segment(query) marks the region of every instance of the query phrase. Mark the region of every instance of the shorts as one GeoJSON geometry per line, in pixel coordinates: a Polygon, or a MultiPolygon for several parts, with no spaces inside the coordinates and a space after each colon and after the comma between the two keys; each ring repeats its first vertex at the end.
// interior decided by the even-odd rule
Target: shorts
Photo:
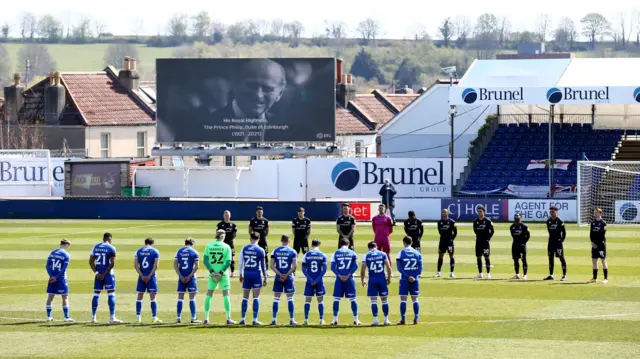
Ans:
{"type": "Polygon", "coordinates": [[[293,246],[294,250],[299,254],[302,251],[303,254],[307,253],[309,245],[308,241],[308,237],[294,237],[293,246]]]}
{"type": "Polygon", "coordinates": [[[279,278],[274,279],[273,290],[273,292],[278,293],[283,293],[283,292],[288,294],[295,293],[295,289],[293,276],[290,276],[286,278],[284,282],[280,281],[279,278]]]}
{"type": "Polygon", "coordinates": [[[527,249],[526,248],[526,244],[514,243],[512,245],[512,258],[515,260],[521,259],[526,260],[527,249]]]}
{"type": "Polygon", "coordinates": [[[305,285],[304,294],[305,297],[321,297],[325,295],[326,293],[325,287],[323,281],[317,282],[315,286],[312,285],[310,281],[307,281],[305,285]]]}
{"type": "Polygon", "coordinates": [[[400,280],[399,283],[399,295],[401,296],[405,296],[409,295],[413,296],[417,296],[420,294],[419,283],[417,280],[412,283],[411,283],[407,280],[400,280]]]}
{"type": "Polygon", "coordinates": [[[596,259],[600,258],[605,259],[606,257],[606,244],[602,244],[595,248],[592,247],[591,253],[591,257],[592,259],[596,259]]]}
{"type": "Polygon", "coordinates": [[[475,246],[475,256],[478,257],[483,256],[487,257],[490,256],[490,245],[489,241],[484,240],[478,241],[477,239],[475,246]]]}
{"type": "Polygon", "coordinates": [[[445,240],[440,240],[439,242],[438,249],[438,253],[441,254],[448,253],[451,255],[455,254],[454,253],[454,243],[453,241],[445,240]]]}
{"type": "MultiPolygon", "coordinates": [[[[348,238],[349,242],[349,249],[354,250],[354,241],[353,237],[350,237],[348,238]]],[[[341,247],[340,244],[340,239],[345,237],[339,237],[338,240],[338,249],[342,248],[341,247]]]]}
{"type": "MultiPolygon", "coordinates": [[[[266,238],[260,238],[260,239],[258,242],[258,246],[264,250],[266,255],[267,253],[268,255],[268,246],[266,238]]],[[[267,260],[267,256],[265,256],[265,260],[267,260]]]]}
{"type": "Polygon", "coordinates": [[[370,297],[384,297],[388,296],[388,287],[385,279],[381,279],[383,280],[377,280],[371,281],[368,283],[367,290],[367,296],[370,297]]]}
{"type": "Polygon", "coordinates": [[[177,291],[179,293],[198,293],[198,288],[197,279],[194,275],[189,282],[185,283],[179,280],[178,282],[177,291]]]}
{"type": "Polygon", "coordinates": [[[116,284],[115,275],[111,273],[110,274],[106,274],[103,280],[98,279],[97,276],[94,280],[94,291],[103,291],[101,290],[114,291],[116,288],[116,284]]]}
{"type": "Polygon", "coordinates": [[[412,238],[412,242],[411,247],[415,249],[420,252],[421,244],[420,238],[412,238]]]}
{"type": "Polygon", "coordinates": [[[219,286],[223,291],[225,290],[229,290],[231,285],[229,276],[225,273],[218,281],[214,281],[211,275],[208,276],[208,290],[215,291],[219,286]]]}
{"type": "Polygon", "coordinates": [[[157,293],[158,291],[157,278],[154,274],[154,276],[150,278],[150,280],[146,283],[139,277],[136,290],[137,293],[157,293]]]}
{"type": "Polygon", "coordinates": [[[390,240],[388,239],[384,239],[386,240],[376,241],[376,243],[377,249],[385,253],[389,254],[390,252],[390,240]]]}
{"type": "Polygon", "coordinates": [[[356,298],[356,286],[353,277],[344,282],[337,277],[335,282],[334,287],[333,297],[338,298],[343,298],[352,299],[356,298]]]}
{"type": "Polygon", "coordinates": [[[563,257],[565,253],[564,252],[563,243],[558,241],[559,242],[549,242],[548,245],[548,256],[554,256],[558,258],[563,257]]]}
{"type": "Polygon", "coordinates": [[[53,283],[49,283],[47,286],[47,294],[56,295],[67,295],[69,294],[68,283],[66,279],[61,279],[53,283]]]}
{"type": "Polygon", "coordinates": [[[242,287],[244,290],[261,289],[263,285],[263,281],[259,272],[252,272],[246,273],[246,271],[243,278],[242,287]]]}
{"type": "Polygon", "coordinates": [[[225,240],[224,243],[228,245],[231,249],[232,256],[235,256],[235,248],[234,241],[232,240],[229,241],[225,240]]]}

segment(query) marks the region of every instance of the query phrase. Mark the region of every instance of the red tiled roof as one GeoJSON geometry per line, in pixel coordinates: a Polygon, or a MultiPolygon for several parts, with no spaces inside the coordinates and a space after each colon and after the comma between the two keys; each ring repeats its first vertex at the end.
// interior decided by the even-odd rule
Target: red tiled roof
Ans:
{"type": "Polygon", "coordinates": [[[155,124],[153,113],[145,110],[135,97],[131,94],[115,79],[106,72],[96,73],[62,73],[62,82],[79,112],[88,126],[128,125],[155,124]]]}
{"type": "Polygon", "coordinates": [[[337,135],[346,135],[369,134],[374,134],[376,131],[371,129],[367,126],[353,113],[337,105],[336,108],[336,131],[337,135]]]}
{"type": "Polygon", "coordinates": [[[385,97],[401,111],[407,106],[417,99],[420,95],[418,94],[384,94],[385,97]]]}
{"type": "Polygon", "coordinates": [[[377,123],[378,128],[383,125],[394,117],[395,113],[383,103],[373,94],[358,94],[355,103],[359,108],[363,110],[367,117],[369,121],[377,123]]]}

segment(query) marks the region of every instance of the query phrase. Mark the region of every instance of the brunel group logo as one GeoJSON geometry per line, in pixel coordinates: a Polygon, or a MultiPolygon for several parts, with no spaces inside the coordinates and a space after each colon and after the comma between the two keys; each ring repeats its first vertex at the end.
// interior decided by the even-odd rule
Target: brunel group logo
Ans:
{"type": "Polygon", "coordinates": [[[466,88],[462,93],[462,99],[465,103],[469,104],[473,104],[478,98],[478,94],[475,89],[471,88],[466,88]]]}
{"type": "Polygon", "coordinates": [[[336,164],[332,171],[331,176],[332,181],[335,187],[342,191],[349,191],[353,189],[358,185],[360,178],[360,174],[359,170],[357,166],[350,162],[340,162],[336,164]]]}
{"type": "Polygon", "coordinates": [[[619,214],[621,218],[625,221],[634,221],[638,215],[638,209],[635,204],[631,202],[627,202],[622,205],[619,210],[619,214]]]}
{"type": "Polygon", "coordinates": [[[549,89],[546,95],[549,103],[556,104],[562,101],[563,96],[561,90],[557,88],[552,88],[550,89],[549,89]]]}
{"type": "Polygon", "coordinates": [[[635,101],[640,103],[640,87],[639,87],[634,90],[633,94],[635,101]]]}

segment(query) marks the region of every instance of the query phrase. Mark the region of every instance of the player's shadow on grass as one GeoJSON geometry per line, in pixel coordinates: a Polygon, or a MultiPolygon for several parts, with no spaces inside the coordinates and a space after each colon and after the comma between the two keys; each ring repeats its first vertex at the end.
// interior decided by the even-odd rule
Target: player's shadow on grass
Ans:
{"type": "Polygon", "coordinates": [[[519,283],[536,282],[544,282],[544,280],[542,279],[529,279],[525,280],[519,279],[507,279],[507,282],[512,283],[519,283]]]}
{"type": "MultiPolygon", "coordinates": [[[[248,325],[226,325],[222,324],[218,325],[194,325],[186,326],[186,328],[199,330],[214,329],[260,329],[264,330],[271,329],[290,329],[294,330],[309,329],[325,329],[329,330],[336,329],[351,329],[374,328],[385,328],[396,327],[396,325],[385,326],[381,325],[376,326],[370,325],[364,325],[356,326],[347,324],[335,326],[329,325],[300,325],[296,326],[280,325],[275,326],[267,325],[258,326],[248,325]]],[[[162,325],[156,328],[163,328],[162,325]]],[[[165,329],[168,326],[164,326],[165,329]]]]}
{"type": "Polygon", "coordinates": [[[42,321],[25,321],[23,322],[5,323],[0,323],[0,326],[16,326],[29,325],[38,324],[42,324],[42,321]]]}
{"type": "Polygon", "coordinates": [[[553,282],[550,284],[555,285],[587,285],[590,283],[586,282],[553,282]]]}
{"type": "Polygon", "coordinates": [[[86,323],[60,323],[56,324],[50,323],[44,323],[38,326],[41,327],[58,328],[65,327],[82,326],[86,326],[86,323]]]}

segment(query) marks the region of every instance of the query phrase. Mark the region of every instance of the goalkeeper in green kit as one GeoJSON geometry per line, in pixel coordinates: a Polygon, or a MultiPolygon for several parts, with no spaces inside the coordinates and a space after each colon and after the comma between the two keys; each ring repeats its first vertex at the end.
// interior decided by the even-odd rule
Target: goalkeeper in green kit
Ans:
{"type": "Polygon", "coordinates": [[[209,324],[209,315],[211,303],[211,298],[214,291],[220,286],[223,294],[224,304],[226,315],[226,321],[227,325],[237,324],[231,318],[230,285],[230,280],[228,270],[231,264],[232,254],[230,246],[224,242],[225,234],[225,230],[218,230],[216,233],[216,241],[209,243],[206,247],[204,253],[204,265],[209,270],[208,289],[204,304],[205,317],[204,324],[209,324]]]}

